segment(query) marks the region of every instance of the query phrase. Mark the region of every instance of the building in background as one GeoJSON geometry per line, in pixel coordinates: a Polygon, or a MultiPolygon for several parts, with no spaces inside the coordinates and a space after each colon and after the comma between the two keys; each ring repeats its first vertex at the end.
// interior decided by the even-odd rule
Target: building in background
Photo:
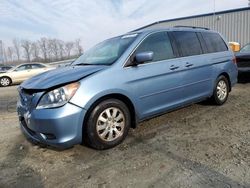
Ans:
{"type": "Polygon", "coordinates": [[[193,16],[173,19],[156,22],[141,28],[137,29],[138,30],[144,29],[159,28],[178,26],[189,26],[204,27],[216,30],[222,34],[228,41],[239,42],[243,46],[248,43],[250,43],[250,6],[245,8],[236,9],[219,12],[212,13],[193,16]]]}

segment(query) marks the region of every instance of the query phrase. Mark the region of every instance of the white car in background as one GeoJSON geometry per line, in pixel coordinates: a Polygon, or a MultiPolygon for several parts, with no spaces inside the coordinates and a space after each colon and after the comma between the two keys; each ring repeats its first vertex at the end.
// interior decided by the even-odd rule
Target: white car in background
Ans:
{"type": "Polygon", "coordinates": [[[18,84],[38,74],[45,72],[49,70],[55,69],[56,68],[42,63],[28,63],[26,64],[22,64],[15,67],[11,69],[4,73],[0,73],[0,86],[4,87],[8,86],[12,84],[18,84]]]}

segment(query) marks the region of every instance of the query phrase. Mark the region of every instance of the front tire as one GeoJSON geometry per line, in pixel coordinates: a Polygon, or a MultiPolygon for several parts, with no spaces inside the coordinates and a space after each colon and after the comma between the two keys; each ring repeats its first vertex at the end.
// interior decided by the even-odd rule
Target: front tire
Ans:
{"type": "Polygon", "coordinates": [[[220,75],[216,81],[216,86],[215,86],[212,98],[213,102],[218,105],[222,105],[227,101],[229,93],[229,82],[227,78],[226,77],[222,75],[221,77],[220,75]]]}
{"type": "Polygon", "coordinates": [[[0,86],[5,87],[12,85],[11,84],[11,79],[7,77],[4,77],[0,78],[0,86]]]}
{"type": "Polygon", "coordinates": [[[91,112],[87,120],[86,126],[84,124],[83,137],[83,142],[92,148],[100,150],[107,149],[111,148],[119,144],[124,140],[128,133],[130,126],[131,122],[131,118],[129,110],[127,106],[122,101],[115,99],[108,99],[98,104],[91,112]]]}

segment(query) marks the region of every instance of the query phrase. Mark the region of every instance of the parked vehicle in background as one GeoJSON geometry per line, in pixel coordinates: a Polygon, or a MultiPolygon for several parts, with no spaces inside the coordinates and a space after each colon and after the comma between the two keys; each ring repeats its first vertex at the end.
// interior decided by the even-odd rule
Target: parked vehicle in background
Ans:
{"type": "Polygon", "coordinates": [[[0,73],[0,86],[4,87],[8,86],[12,84],[17,84],[22,82],[26,80],[31,77],[44,72],[54,69],[55,68],[48,65],[40,63],[30,63],[28,64],[22,64],[17,66],[10,69],[4,73],[0,73]]]}
{"type": "Polygon", "coordinates": [[[3,73],[11,69],[12,68],[14,67],[12,66],[0,66],[0,73],[3,73]]]}
{"type": "Polygon", "coordinates": [[[246,45],[239,51],[240,52],[235,53],[239,74],[241,73],[245,73],[249,72],[250,74],[250,43],[246,45]]]}
{"type": "Polygon", "coordinates": [[[237,68],[234,55],[222,37],[216,32],[205,29],[179,27],[166,29],[144,30],[133,32],[107,40],[97,45],[85,53],[69,66],[44,73],[34,77],[22,83],[18,90],[20,95],[17,107],[21,129],[26,136],[33,141],[57,147],[67,148],[82,142],[95,149],[106,149],[116,146],[124,140],[128,133],[130,127],[134,128],[138,122],[151,118],[171,110],[210,98],[218,105],[226,103],[230,90],[237,82],[237,68]]]}

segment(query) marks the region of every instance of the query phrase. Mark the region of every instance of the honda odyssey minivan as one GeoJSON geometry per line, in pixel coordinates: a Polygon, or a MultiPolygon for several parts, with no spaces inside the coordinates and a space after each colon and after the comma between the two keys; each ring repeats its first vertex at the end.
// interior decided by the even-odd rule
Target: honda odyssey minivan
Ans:
{"type": "Polygon", "coordinates": [[[35,142],[62,148],[70,147],[76,144],[83,143],[95,149],[108,149],[121,143],[127,135],[130,128],[135,128],[138,122],[160,115],[171,110],[204,100],[209,99],[219,106],[226,102],[232,87],[237,81],[237,68],[234,55],[223,38],[219,33],[203,28],[174,27],[174,28],[143,30],[136,31],[101,42],[85,53],[69,66],[46,72],[36,76],[22,83],[18,89],[20,96],[17,106],[21,129],[26,137],[35,142]]]}

